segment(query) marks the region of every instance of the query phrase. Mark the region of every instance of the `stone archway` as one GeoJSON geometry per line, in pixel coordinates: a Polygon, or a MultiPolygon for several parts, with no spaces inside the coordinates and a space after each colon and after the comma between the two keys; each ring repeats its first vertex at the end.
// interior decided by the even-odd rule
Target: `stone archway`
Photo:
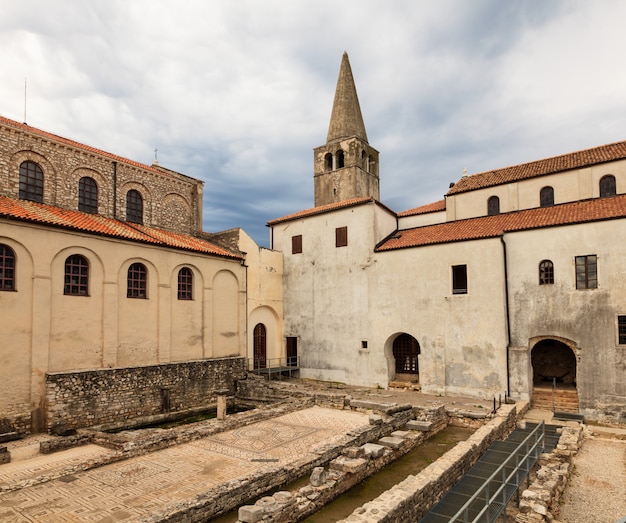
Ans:
{"type": "Polygon", "coordinates": [[[537,340],[531,350],[532,386],[532,402],[535,407],[568,412],[578,412],[577,375],[578,368],[575,347],[565,341],[554,338],[547,337],[537,340]]]}

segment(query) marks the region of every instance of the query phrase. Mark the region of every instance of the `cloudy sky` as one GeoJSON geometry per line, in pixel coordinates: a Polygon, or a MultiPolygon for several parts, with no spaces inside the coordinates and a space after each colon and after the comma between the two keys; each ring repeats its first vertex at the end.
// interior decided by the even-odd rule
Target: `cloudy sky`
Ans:
{"type": "Polygon", "coordinates": [[[262,245],[268,245],[267,220],[313,206],[313,148],[325,143],[341,56],[345,49],[349,54],[370,144],[380,151],[381,200],[397,212],[443,198],[450,183],[461,177],[464,168],[475,173],[626,139],[626,2],[619,0],[262,0],[0,0],[0,115],[24,121],[24,85],[27,78],[26,122],[33,126],[151,165],[157,148],[160,165],[205,180],[204,229],[211,232],[241,226],[262,245]]]}

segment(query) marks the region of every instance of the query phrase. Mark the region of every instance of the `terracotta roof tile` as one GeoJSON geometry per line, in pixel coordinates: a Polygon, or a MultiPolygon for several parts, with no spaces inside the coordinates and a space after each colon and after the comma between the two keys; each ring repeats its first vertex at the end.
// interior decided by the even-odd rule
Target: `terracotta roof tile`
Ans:
{"type": "Polygon", "coordinates": [[[498,237],[508,232],[567,225],[626,217],[626,194],[613,197],[588,200],[563,204],[551,207],[531,209],[492,216],[473,218],[397,231],[377,247],[376,251],[383,251],[429,245],[498,237]]]}
{"type": "Polygon", "coordinates": [[[476,174],[462,178],[448,191],[447,195],[451,195],[535,177],[622,159],[626,159],[626,141],[622,141],[576,152],[545,159],[476,174]]]}
{"type": "Polygon", "coordinates": [[[435,212],[444,211],[446,208],[446,203],[445,199],[443,199],[438,201],[427,204],[398,213],[398,217],[404,217],[425,214],[435,212]]]}
{"type": "Polygon", "coordinates": [[[62,144],[71,146],[84,151],[103,156],[116,161],[166,176],[172,176],[172,174],[180,175],[180,173],[157,166],[151,166],[134,161],[81,143],[76,141],[59,136],[37,128],[0,116],[0,124],[27,132],[62,144]]]}
{"type": "Polygon", "coordinates": [[[143,225],[135,224],[112,219],[99,215],[70,210],[34,202],[6,197],[0,195],[0,218],[18,220],[64,228],[77,231],[167,247],[203,253],[230,258],[241,259],[239,255],[205,240],[191,235],[176,233],[143,225]]]}
{"type": "Polygon", "coordinates": [[[270,226],[289,221],[314,215],[345,208],[360,205],[362,204],[377,201],[371,197],[362,197],[360,198],[355,198],[339,202],[336,202],[300,211],[270,221],[266,224],[270,226]]]}

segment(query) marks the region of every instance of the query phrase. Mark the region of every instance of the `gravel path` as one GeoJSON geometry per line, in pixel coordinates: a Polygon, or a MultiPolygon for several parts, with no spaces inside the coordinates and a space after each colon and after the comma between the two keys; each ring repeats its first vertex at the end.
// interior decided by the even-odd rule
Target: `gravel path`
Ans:
{"type": "Polygon", "coordinates": [[[588,435],[577,455],[573,458],[574,470],[566,487],[561,503],[561,510],[556,519],[564,523],[614,523],[626,516],[626,440],[613,439],[594,435],[588,435]]]}

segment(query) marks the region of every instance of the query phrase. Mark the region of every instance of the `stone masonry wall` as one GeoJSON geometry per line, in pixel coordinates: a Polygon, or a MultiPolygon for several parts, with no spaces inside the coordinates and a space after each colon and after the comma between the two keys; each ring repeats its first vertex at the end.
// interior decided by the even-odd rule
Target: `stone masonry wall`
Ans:
{"type": "Polygon", "coordinates": [[[98,189],[98,213],[109,218],[126,219],[126,193],[131,189],[139,190],[144,202],[144,224],[183,233],[192,233],[201,230],[202,182],[155,164],[151,166],[129,160],[40,131],[19,123],[0,119],[0,194],[15,198],[19,197],[19,165],[25,161],[33,161],[41,167],[44,174],[44,203],[78,211],[78,185],[81,177],[88,176],[96,182],[98,189]]]}
{"type": "Polygon", "coordinates": [[[245,358],[236,357],[151,366],[46,374],[46,426],[48,430],[57,425],[62,425],[70,429],[110,424],[123,419],[129,420],[169,412],[174,412],[208,406],[216,401],[215,390],[228,390],[228,395],[235,395],[235,381],[245,376],[245,358]]]}

